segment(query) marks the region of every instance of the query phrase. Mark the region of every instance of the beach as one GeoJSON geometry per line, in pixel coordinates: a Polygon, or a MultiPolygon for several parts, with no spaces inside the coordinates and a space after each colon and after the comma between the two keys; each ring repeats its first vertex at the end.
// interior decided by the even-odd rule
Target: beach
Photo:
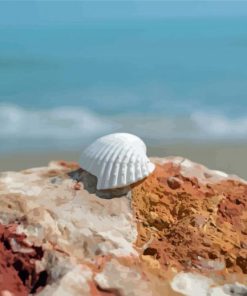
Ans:
{"type": "Polygon", "coordinates": [[[246,54],[246,17],[225,17],[213,18],[209,16],[202,18],[186,18],[152,19],[147,18],[95,20],[75,24],[46,24],[46,26],[21,26],[1,27],[2,46],[0,46],[0,91],[0,171],[15,170],[47,165],[51,160],[61,159],[77,161],[83,148],[98,137],[115,132],[127,132],[137,135],[147,144],[149,156],[183,156],[212,168],[247,177],[245,159],[247,148],[247,114],[246,86],[247,72],[244,62],[246,54]]]}
{"type": "MultiPolygon", "coordinates": [[[[148,155],[151,156],[165,157],[170,156],[180,156],[188,158],[193,161],[201,163],[212,169],[221,170],[231,174],[235,174],[243,178],[247,179],[246,160],[245,162],[247,151],[247,142],[227,143],[220,142],[222,143],[178,143],[156,146],[148,146],[148,155]]],[[[0,154],[0,171],[21,170],[32,167],[45,166],[52,160],[57,160],[78,161],[80,156],[81,150],[77,150],[75,151],[55,151],[35,153],[36,152],[29,152],[6,154],[0,154]]]]}
{"type": "Polygon", "coordinates": [[[246,166],[247,144],[247,77],[246,54],[247,2],[215,1],[121,1],[0,1],[0,270],[0,296],[56,295],[87,296],[111,295],[126,296],[208,296],[247,295],[247,171],[246,166]]]}

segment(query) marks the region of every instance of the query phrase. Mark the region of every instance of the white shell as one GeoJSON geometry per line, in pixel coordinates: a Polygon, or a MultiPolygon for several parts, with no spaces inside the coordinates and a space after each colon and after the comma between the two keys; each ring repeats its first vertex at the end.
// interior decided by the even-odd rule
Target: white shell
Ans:
{"type": "Polygon", "coordinates": [[[136,182],[146,177],[154,170],[155,166],[148,158],[146,155],[146,145],[141,139],[134,135],[126,133],[114,133],[100,138],[98,139],[85,149],[81,155],[80,162],[81,167],[98,178],[97,189],[109,189],[123,187],[136,182]]]}

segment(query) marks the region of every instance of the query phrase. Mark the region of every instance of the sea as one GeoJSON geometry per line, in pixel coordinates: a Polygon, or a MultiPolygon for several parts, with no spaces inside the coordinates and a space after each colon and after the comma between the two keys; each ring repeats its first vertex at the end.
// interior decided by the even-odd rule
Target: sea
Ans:
{"type": "Polygon", "coordinates": [[[150,145],[160,145],[176,142],[187,142],[232,141],[245,140],[247,136],[247,18],[220,17],[210,18],[175,18],[159,19],[86,21],[80,24],[0,27],[0,153],[14,153],[24,151],[77,150],[99,136],[114,132],[131,132],[141,137],[150,145]]]}

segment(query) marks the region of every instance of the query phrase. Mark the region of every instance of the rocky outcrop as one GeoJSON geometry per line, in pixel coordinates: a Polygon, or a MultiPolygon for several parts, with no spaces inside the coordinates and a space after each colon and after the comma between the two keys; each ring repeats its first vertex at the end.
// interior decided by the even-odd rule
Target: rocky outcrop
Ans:
{"type": "Polygon", "coordinates": [[[0,290],[3,295],[95,295],[158,295],[247,295],[247,197],[247,185],[245,181],[218,171],[213,171],[183,158],[153,158],[157,168],[149,177],[129,188],[110,191],[97,191],[95,177],[80,169],[76,163],[53,162],[47,167],[35,168],[19,172],[5,172],[0,174],[0,233],[1,241],[0,290]]]}

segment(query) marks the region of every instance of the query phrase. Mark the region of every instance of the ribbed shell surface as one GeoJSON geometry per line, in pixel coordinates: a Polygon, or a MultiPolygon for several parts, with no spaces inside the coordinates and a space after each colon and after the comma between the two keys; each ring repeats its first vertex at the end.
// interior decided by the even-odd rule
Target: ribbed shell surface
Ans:
{"type": "Polygon", "coordinates": [[[109,189],[123,187],[136,182],[146,177],[154,170],[155,166],[150,161],[146,155],[146,145],[139,137],[126,133],[115,133],[99,138],[84,150],[80,159],[80,164],[82,168],[94,175],[98,178],[97,189],[109,189]]]}

